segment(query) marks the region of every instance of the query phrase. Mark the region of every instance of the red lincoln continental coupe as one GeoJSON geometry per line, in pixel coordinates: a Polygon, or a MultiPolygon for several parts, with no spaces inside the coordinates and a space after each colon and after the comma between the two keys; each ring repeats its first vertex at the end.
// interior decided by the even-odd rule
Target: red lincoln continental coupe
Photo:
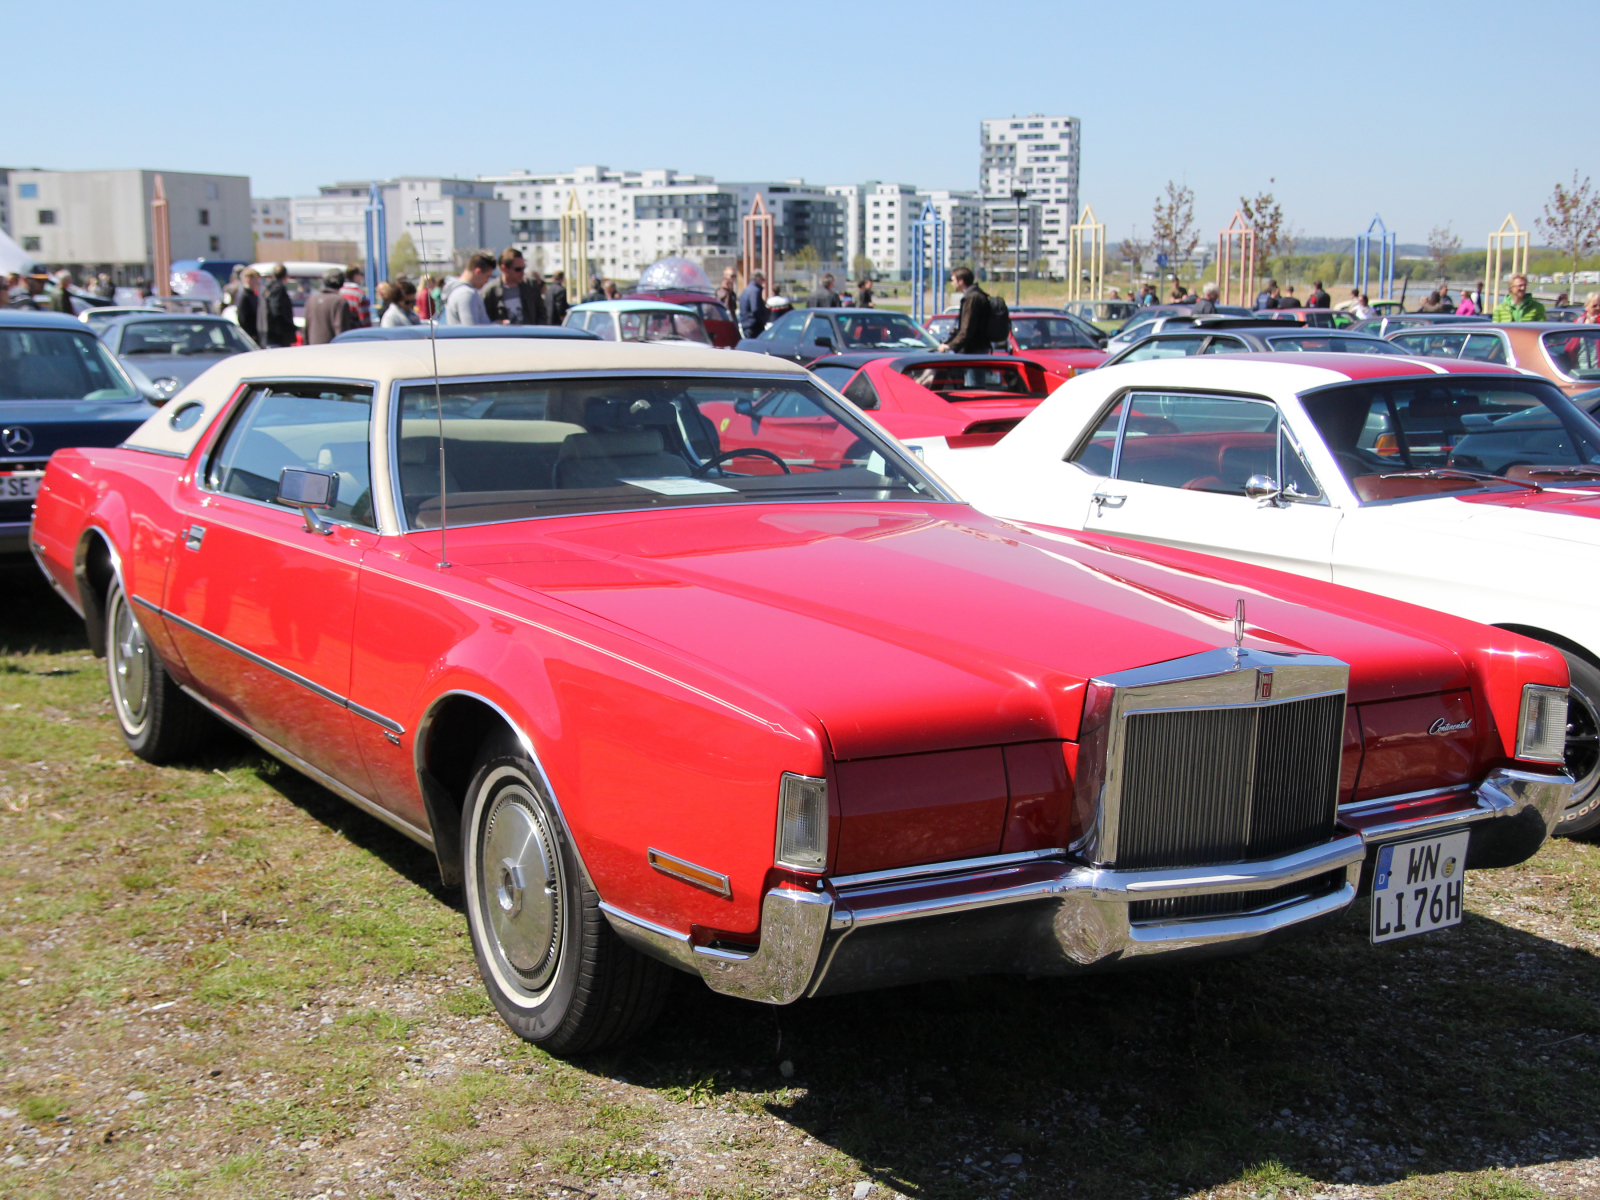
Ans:
{"type": "Polygon", "coordinates": [[[1254,949],[1334,918],[1370,885],[1375,942],[1460,921],[1465,869],[1522,861],[1544,841],[1572,785],[1561,766],[1567,670],[1558,652],[1517,635],[1242,563],[991,519],[959,502],[877,426],[784,360],[708,349],[493,339],[438,343],[394,342],[273,350],[232,357],[201,376],[118,448],[58,451],[42,481],[31,545],[106,657],[114,712],[132,751],[156,762],[190,753],[217,719],[436,852],[445,880],[463,885],[472,940],[489,996],[514,1031],[561,1054],[593,1049],[644,1028],[658,1010],[675,966],[723,992],[767,1002],[985,972],[1063,973],[1254,949]],[[793,463],[763,427],[729,446],[709,413],[770,406],[833,426],[867,453],[837,462],[793,463]]]}

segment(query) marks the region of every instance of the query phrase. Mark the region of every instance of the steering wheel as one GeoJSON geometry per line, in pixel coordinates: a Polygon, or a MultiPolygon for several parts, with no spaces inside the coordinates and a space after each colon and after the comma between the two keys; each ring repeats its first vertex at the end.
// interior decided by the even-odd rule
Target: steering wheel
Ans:
{"type": "Polygon", "coordinates": [[[767,458],[778,464],[784,475],[792,474],[790,467],[780,456],[765,448],[736,448],[720,452],[691,472],[695,478],[703,478],[706,473],[714,467],[720,467],[723,462],[739,456],[757,456],[767,458]]]}

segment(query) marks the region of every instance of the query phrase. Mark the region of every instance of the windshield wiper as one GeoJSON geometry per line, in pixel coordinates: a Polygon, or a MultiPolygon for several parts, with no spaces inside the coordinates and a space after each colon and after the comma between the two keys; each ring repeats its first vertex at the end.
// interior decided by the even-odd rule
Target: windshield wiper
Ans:
{"type": "Polygon", "coordinates": [[[1381,479],[1410,478],[1424,479],[1433,478],[1457,478],[1515,485],[1538,493],[1544,490],[1541,486],[1530,481],[1516,480],[1488,472],[1482,472],[1453,467],[1419,469],[1380,475],[1381,479]]]}

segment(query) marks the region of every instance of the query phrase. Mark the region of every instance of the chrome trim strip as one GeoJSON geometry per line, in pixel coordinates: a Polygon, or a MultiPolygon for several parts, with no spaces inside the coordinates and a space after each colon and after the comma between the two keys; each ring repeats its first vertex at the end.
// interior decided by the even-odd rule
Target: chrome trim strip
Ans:
{"type": "Polygon", "coordinates": [[[1124,957],[1155,955],[1193,948],[1225,946],[1229,943],[1258,937],[1339,912],[1355,900],[1357,885],[1348,879],[1343,886],[1327,895],[1291,901],[1266,911],[1219,918],[1201,918],[1167,923],[1130,925],[1127,932],[1128,943],[1122,951],[1124,957]]]}
{"type": "MultiPolygon", "coordinates": [[[[31,521],[27,526],[29,551],[39,569],[51,587],[68,606],[73,609],[80,619],[86,619],[86,615],[79,601],[68,593],[45,564],[42,545],[32,538],[31,521]]],[[[6,526],[0,524],[0,533],[10,532],[6,526]]]]}
{"type": "MultiPolygon", "coordinates": [[[[1457,811],[1383,823],[1361,829],[1360,834],[1368,845],[1401,837],[1425,836],[1437,832],[1444,832],[1491,818],[1517,815],[1530,808],[1537,810],[1545,822],[1548,833],[1553,833],[1575,785],[1573,777],[1567,773],[1543,774],[1508,768],[1492,770],[1471,794],[1476,798],[1474,807],[1457,811]]],[[[1366,802],[1366,811],[1383,811],[1366,802]]],[[[1438,794],[1443,798],[1454,793],[1446,791],[1438,794]]],[[[1391,805],[1398,797],[1384,798],[1391,805]]],[[[1413,793],[1412,796],[1426,796],[1431,793],[1413,793]]],[[[1341,817],[1349,810],[1341,807],[1341,817]]]]}
{"type": "Polygon", "coordinates": [[[190,456],[182,452],[135,445],[125,442],[114,448],[136,452],[184,460],[190,456]]]}
{"type": "Polygon", "coordinates": [[[1451,796],[1472,791],[1472,785],[1464,783],[1459,785],[1399,794],[1342,804],[1338,807],[1338,816],[1342,819],[1347,816],[1356,816],[1424,799],[1445,799],[1451,796]]]}
{"type": "Polygon", "coordinates": [[[252,740],[265,751],[370,815],[389,825],[430,850],[436,849],[432,835],[351,789],[253,729],[243,721],[222,709],[192,688],[184,686],[182,690],[211,713],[252,740]]]}
{"type": "Polygon", "coordinates": [[[953,874],[975,869],[988,869],[1031,862],[1043,859],[1065,857],[1066,851],[1062,849],[1038,850],[912,866],[841,876],[832,876],[829,881],[839,891],[865,887],[880,883],[953,874]]]}
{"type": "Polygon", "coordinates": [[[138,596],[131,596],[131,600],[162,618],[180,626],[235,654],[284,678],[349,711],[394,733],[404,735],[404,727],[393,720],[355,703],[318,683],[210,631],[194,622],[170,612],[138,596]]]}

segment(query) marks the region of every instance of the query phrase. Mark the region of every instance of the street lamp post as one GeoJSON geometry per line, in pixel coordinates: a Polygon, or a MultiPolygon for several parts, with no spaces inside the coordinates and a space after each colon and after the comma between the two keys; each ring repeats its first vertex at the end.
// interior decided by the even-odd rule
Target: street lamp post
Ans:
{"type": "Polygon", "coordinates": [[[1021,203],[1027,194],[1027,190],[1022,188],[1012,188],[1012,196],[1016,204],[1015,247],[1015,294],[1014,307],[1020,307],[1021,303],[1020,291],[1021,271],[1022,238],[1021,217],[1021,203]]]}

